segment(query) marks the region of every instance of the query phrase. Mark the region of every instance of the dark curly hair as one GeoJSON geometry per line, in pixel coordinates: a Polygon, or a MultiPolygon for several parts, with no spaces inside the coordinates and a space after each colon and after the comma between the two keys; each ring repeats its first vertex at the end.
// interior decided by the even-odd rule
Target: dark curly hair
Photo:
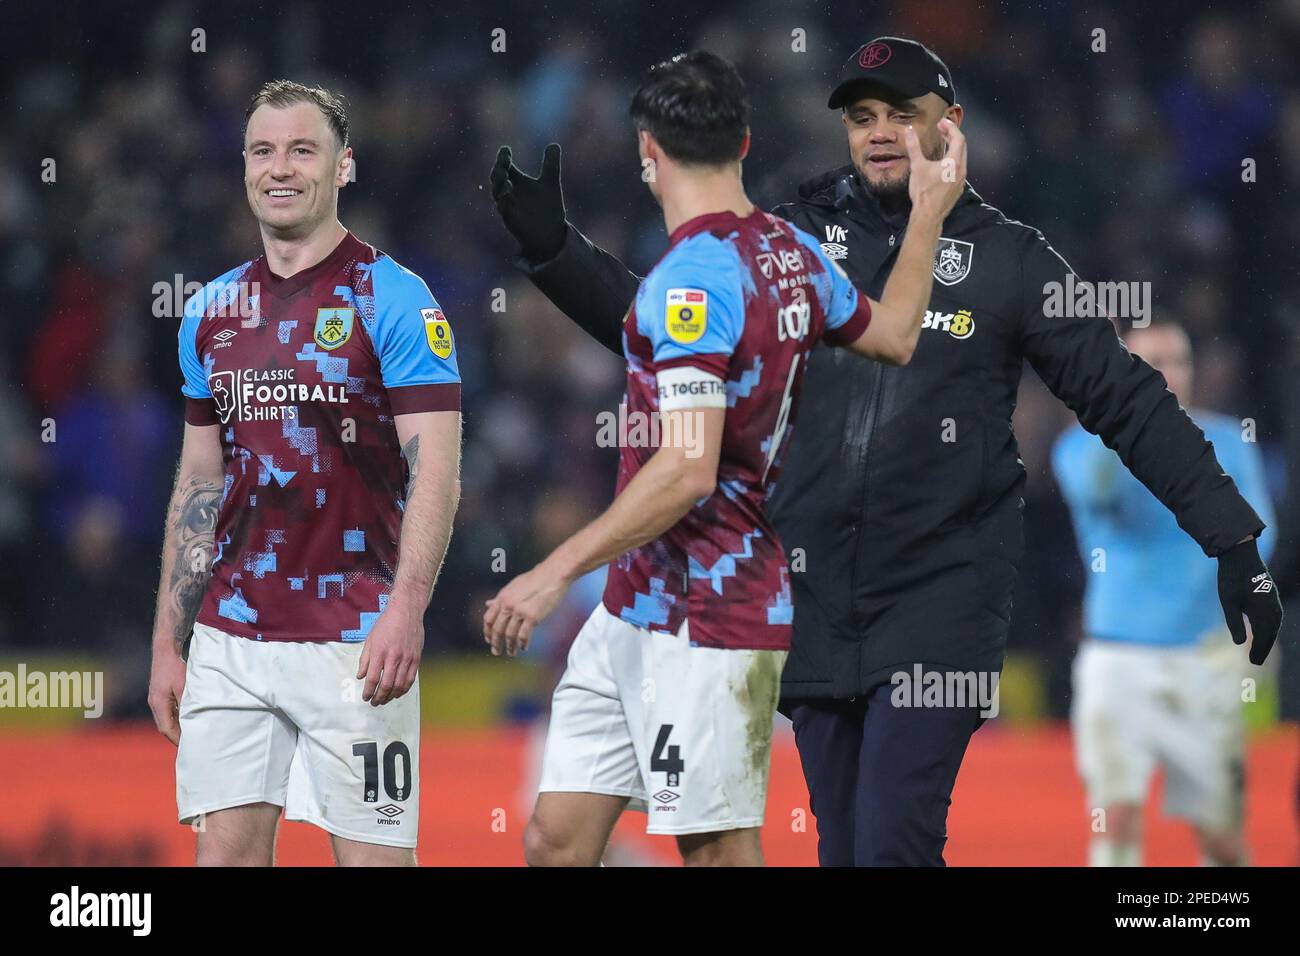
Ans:
{"type": "Polygon", "coordinates": [[[736,161],[739,157],[749,127],[750,105],[743,82],[733,65],[715,54],[698,50],[678,55],[652,67],[631,100],[629,112],[638,130],[647,130],[672,159],[685,164],[720,165],[736,161]]]}

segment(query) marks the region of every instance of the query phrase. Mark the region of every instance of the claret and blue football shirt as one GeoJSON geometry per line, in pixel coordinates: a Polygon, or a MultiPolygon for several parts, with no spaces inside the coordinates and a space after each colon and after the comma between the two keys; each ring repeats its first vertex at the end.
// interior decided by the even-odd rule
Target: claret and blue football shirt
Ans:
{"type": "Polygon", "coordinates": [[[407,474],[394,421],[395,414],[459,410],[460,381],[451,326],[421,278],[348,233],[325,260],[286,279],[272,274],[263,256],[224,274],[187,302],[178,339],[187,423],[218,426],[224,461],[224,485],[216,528],[211,577],[197,621],[229,633],[261,640],[362,641],[387,602],[395,572],[407,474]]]}
{"type": "MultiPolygon", "coordinates": [[[[647,629],[674,633],[689,619],[691,642],[705,647],[789,649],[793,611],[786,557],[762,506],[780,470],[782,452],[788,444],[808,354],[820,339],[837,346],[855,341],[868,327],[871,309],[839,267],[825,256],[816,240],[780,218],[758,211],[744,218],[725,212],[696,217],[673,231],[668,252],[643,281],[624,325],[624,349],[628,364],[625,401],[630,438],[636,426],[666,410],[712,406],[726,409],[716,490],[661,536],[612,562],[604,595],[605,608],[625,621],[647,629]]],[[[620,441],[619,493],[659,448],[651,441],[620,441]]]]}

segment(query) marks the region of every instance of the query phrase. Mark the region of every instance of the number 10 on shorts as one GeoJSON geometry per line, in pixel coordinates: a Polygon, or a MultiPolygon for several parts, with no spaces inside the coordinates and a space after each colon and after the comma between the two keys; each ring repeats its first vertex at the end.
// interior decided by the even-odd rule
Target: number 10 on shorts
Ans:
{"type": "MultiPolygon", "coordinates": [[[[394,741],[385,748],[383,756],[383,787],[388,798],[395,801],[405,801],[411,792],[411,760],[409,748],[402,741],[394,741]],[[400,778],[397,764],[400,757],[401,763],[400,778]]],[[[363,758],[364,783],[363,788],[363,802],[377,802],[380,779],[380,770],[378,742],[353,743],[352,754],[363,758]]]]}

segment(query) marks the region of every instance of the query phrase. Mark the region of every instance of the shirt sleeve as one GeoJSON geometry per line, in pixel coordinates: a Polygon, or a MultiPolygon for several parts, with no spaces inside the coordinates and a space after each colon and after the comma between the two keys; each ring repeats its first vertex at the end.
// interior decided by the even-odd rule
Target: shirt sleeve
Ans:
{"type": "Polygon", "coordinates": [[[453,333],[448,320],[422,279],[384,256],[375,263],[372,274],[375,303],[375,316],[372,338],[380,366],[382,379],[394,414],[458,410],[460,406],[460,380],[453,333]]]}
{"type": "Polygon", "coordinates": [[[731,357],[744,329],[744,276],[733,248],[709,236],[701,236],[680,245],[652,273],[638,293],[636,310],[637,330],[651,342],[658,384],[661,410],[688,407],[725,407],[725,381],[731,357]]]}
{"type": "MultiPolygon", "coordinates": [[[[1053,448],[1052,461],[1055,477],[1064,498],[1072,509],[1087,509],[1093,511],[1115,511],[1122,506],[1125,486],[1123,466],[1119,458],[1094,436],[1088,434],[1075,425],[1063,432],[1053,448]]],[[[1148,493],[1139,488],[1143,495],[1148,493]]]]}
{"type": "MultiPolygon", "coordinates": [[[[1268,488],[1263,459],[1257,444],[1244,441],[1238,434],[1217,439],[1215,446],[1227,461],[1229,472],[1239,484],[1243,496],[1259,515],[1266,526],[1274,523],[1275,513],[1272,498],[1268,488]]],[[[1259,544],[1260,554],[1265,560],[1269,560],[1277,544],[1278,534],[1260,535],[1259,544]]]]}
{"type": "Polygon", "coordinates": [[[1067,506],[1073,512],[1084,505],[1085,499],[1084,495],[1085,485],[1078,479],[1082,470],[1079,460],[1079,446],[1068,427],[1056,440],[1051,451],[1051,464],[1056,483],[1067,506]]]}
{"type": "Polygon", "coordinates": [[[814,238],[802,232],[799,237],[821,264],[828,281],[818,284],[817,288],[826,319],[822,339],[830,346],[845,346],[855,341],[866,331],[871,319],[870,298],[861,294],[838,263],[829,257],[814,238]]]}
{"type": "Polygon", "coordinates": [[[196,343],[198,328],[203,317],[206,299],[205,291],[201,291],[186,302],[178,335],[178,358],[183,380],[181,390],[186,399],[185,422],[199,426],[217,424],[219,420],[216,411],[206,372],[197,352],[196,343]]]}
{"type": "Polygon", "coordinates": [[[1223,470],[1200,428],[1188,417],[1157,372],[1126,349],[1108,318],[1097,316],[1073,317],[1049,306],[1051,290],[1065,288],[1072,270],[1037,230],[1025,230],[1017,249],[1021,280],[1020,341],[1022,351],[1049,389],[1075,412],[1081,425],[1117,453],[1129,471],[1174,514],[1180,526],[1211,556],[1217,556],[1245,536],[1257,533],[1265,526],[1223,470]]]}
{"type": "Polygon", "coordinates": [[[532,262],[520,255],[513,262],[559,310],[610,351],[623,358],[623,322],[641,284],[641,278],[628,270],[618,258],[593,243],[569,222],[564,243],[554,258],[545,262],[532,262]]]}

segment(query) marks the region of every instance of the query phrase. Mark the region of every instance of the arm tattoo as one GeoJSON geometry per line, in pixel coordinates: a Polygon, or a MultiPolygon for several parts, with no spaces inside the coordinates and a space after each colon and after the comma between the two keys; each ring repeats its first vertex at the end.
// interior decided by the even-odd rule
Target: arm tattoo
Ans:
{"type": "Polygon", "coordinates": [[[413,435],[401,449],[401,453],[406,460],[408,468],[408,478],[405,493],[408,502],[415,484],[418,467],[420,437],[418,433],[413,435]]]}
{"type": "Polygon", "coordinates": [[[174,546],[168,592],[175,616],[174,637],[178,652],[182,651],[190,635],[211,574],[212,553],[222,485],[193,476],[183,488],[178,488],[169,516],[169,530],[174,546]]]}

